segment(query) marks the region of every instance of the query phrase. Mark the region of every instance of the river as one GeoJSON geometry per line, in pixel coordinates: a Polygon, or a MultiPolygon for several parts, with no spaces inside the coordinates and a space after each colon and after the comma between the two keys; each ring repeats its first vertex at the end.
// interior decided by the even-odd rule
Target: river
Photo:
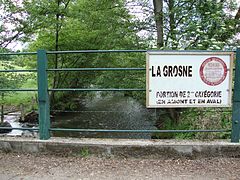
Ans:
{"type": "MultiPolygon", "coordinates": [[[[8,114],[4,116],[4,122],[6,122],[10,123],[11,127],[14,128],[20,128],[22,127],[20,123],[16,121],[20,118],[21,113],[19,112],[15,112],[13,113],[8,113],[8,114]]],[[[11,132],[7,133],[7,136],[21,136],[23,131],[21,130],[12,130],[11,132]]]]}
{"type": "MultiPolygon", "coordinates": [[[[92,99],[86,101],[85,106],[80,112],[70,113],[62,113],[57,115],[54,119],[52,123],[52,127],[61,128],[68,128],[91,129],[149,129],[153,130],[157,128],[154,126],[155,122],[155,114],[153,109],[151,110],[148,109],[133,98],[120,95],[116,96],[103,97],[99,96],[92,99]]],[[[151,139],[152,133],[104,133],[100,132],[96,133],[84,132],[62,132],[54,132],[52,136],[65,137],[76,137],[99,138],[134,138],[151,139]]]]}

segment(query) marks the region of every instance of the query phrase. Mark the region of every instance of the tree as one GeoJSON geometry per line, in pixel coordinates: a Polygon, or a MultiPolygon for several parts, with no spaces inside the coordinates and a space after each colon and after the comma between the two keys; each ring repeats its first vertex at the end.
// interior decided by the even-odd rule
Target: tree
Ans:
{"type": "Polygon", "coordinates": [[[155,18],[157,33],[157,45],[158,49],[163,48],[164,44],[164,41],[163,36],[164,38],[163,29],[163,0],[153,0],[153,2],[155,18]]]}
{"type": "MultiPolygon", "coordinates": [[[[238,26],[240,15],[240,8],[235,16],[234,16],[232,12],[237,9],[235,1],[228,1],[224,0],[220,1],[215,0],[211,1],[205,0],[201,1],[195,0],[151,0],[153,1],[145,0],[133,0],[129,2],[132,5],[137,6],[139,12],[139,8],[142,14],[141,19],[142,19],[141,30],[149,32],[144,34],[150,35],[156,49],[178,50],[176,49],[189,50],[219,50],[230,47],[232,45],[234,37],[238,31],[238,26]]],[[[179,115],[176,109],[168,109],[164,110],[167,115],[168,120],[170,116],[172,122],[177,122],[179,115]]],[[[164,121],[163,114],[160,121],[164,121]]],[[[165,122],[159,122],[160,126],[165,122]]]]}
{"type": "Polygon", "coordinates": [[[8,48],[11,43],[21,41],[25,42],[30,40],[32,37],[34,31],[32,27],[27,23],[26,19],[27,15],[25,9],[22,4],[17,1],[9,0],[0,0],[0,28],[0,47],[3,48],[8,48]]]}
{"type": "MultiPolygon", "coordinates": [[[[136,49],[145,47],[142,42],[142,40],[137,34],[136,22],[125,6],[125,1],[121,0],[116,0],[114,1],[108,0],[93,2],[87,1],[37,1],[33,7],[26,3],[25,4],[28,14],[28,19],[29,23],[36,24],[35,26],[40,28],[35,32],[36,40],[30,44],[29,48],[32,52],[40,48],[50,50],[70,50],[93,49],[136,49]],[[48,18],[43,22],[44,17],[48,18]]],[[[114,65],[125,66],[136,64],[140,64],[144,66],[144,60],[138,63],[129,61],[135,57],[140,57],[136,54],[134,54],[127,56],[123,54],[109,54],[104,53],[100,54],[82,54],[49,56],[49,68],[80,67],[114,67],[114,65]],[[115,59],[119,59],[118,63],[115,59]]],[[[70,87],[74,88],[78,87],[87,88],[91,86],[106,87],[119,87],[123,83],[113,82],[109,83],[102,81],[103,77],[111,76],[115,73],[107,72],[74,72],[58,73],[50,74],[50,78],[53,80],[51,84],[52,88],[70,87]]],[[[72,93],[63,94],[58,92],[56,96],[52,96],[52,104],[58,106],[56,102],[60,99],[64,101],[65,96],[76,96],[72,93]]],[[[124,79],[127,80],[125,76],[124,72],[118,72],[118,77],[125,77],[124,79]]]]}
{"type": "Polygon", "coordinates": [[[143,22],[141,28],[145,31],[150,32],[146,34],[153,36],[152,37],[155,41],[155,47],[159,48],[159,42],[163,40],[163,45],[164,49],[221,49],[228,46],[234,36],[238,33],[238,28],[239,13],[233,14],[233,12],[237,10],[236,1],[228,1],[224,0],[220,1],[216,0],[212,1],[205,0],[201,1],[193,0],[151,0],[153,1],[145,0],[140,1],[138,0],[133,0],[130,2],[141,7],[141,11],[144,16],[143,22]],[[155,22],[151,20],[155,18],[155,22]]]}
{"type": "MultiPolygon", "coordinates": [[[[19,74],[7,72],[0,72],[0,89],[16,89],[20,87],[22,82],[24,82],[26,76],[22,74],[19,74]]],[[[9,56],[0,55],[0,70],[7,70],[11,69],[13,70],[15,69],[15,65],[13,61],[13,57],[9,56]]],[[[4,105],[3,107],[4,101],[4,96],[5,94],[9,94],[11,92],[7,91],[9,92],[1,92],[0,95],[1,113],[0,125],[2,125],[4,116],[4,105]]],[[[9,50],[5,48],[0,48],[0,53],[5,53],[9,52],[9,50]]]]}

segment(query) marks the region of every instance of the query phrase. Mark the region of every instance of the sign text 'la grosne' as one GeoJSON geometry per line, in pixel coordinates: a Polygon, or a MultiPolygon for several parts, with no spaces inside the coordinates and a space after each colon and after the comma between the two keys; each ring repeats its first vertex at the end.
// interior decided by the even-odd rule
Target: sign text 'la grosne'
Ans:
{"type": "Polygon", "coordinates": [[[231,81],[233,54],[228,52],[214,53],[206,52],[190,53],[152,52],[147,52],[147,107],[151,108],[164,107],[226,107],[231,106],[231,81]]]}

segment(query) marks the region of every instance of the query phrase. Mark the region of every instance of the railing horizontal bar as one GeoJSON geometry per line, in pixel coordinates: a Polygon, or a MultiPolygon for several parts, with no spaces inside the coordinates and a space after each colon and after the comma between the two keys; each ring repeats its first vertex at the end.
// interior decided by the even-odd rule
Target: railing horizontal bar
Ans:
{"type": "Polygon", "coordinates": [[[123,112],[127,113],[127,111],[102,111],[96,110],[97,111],[92,110],[94,111],[90,111],[84,110],[86,111],[82,110],[84,111],[74,111],[68,110],[70,111],[66,110],[51,110],[51,112],[55,112],[66,113],[114,113],[112,112],[117,113],[125,113],[123,112]]]}
{"type": "Polygon", "coordinates": [[[40,129],[38,128],[28,128],[24,127],[20,128],[6,127],[0,127],[0,130],[24,130],[37,131],[40,129]]]}
{"type": "Polygon", "coordinates": [[[37,70],[35,69],[29,69],[27,70],[0,70],[0,72],[6,72],[4,73],[9,72],[37,72],[37,70]]]}
{"type": "Polygon", "coordinates": [[[66,89],[48,89],[48,91],[146,91],[146,89],[86,89],[72,88],[68,88],[66,89]]]}
{"type": "MultiPolygon", "coordinates": [[[[17,114],[10,114],[4,113],[4,115],[13,116],[17,116],[17,117],[21,115],[17,114]]],[[[0,114],[1,116],[1,112],[0,114]]]]}
{"type": "Polygon", "coordinates": [[[63,68],[61,69],[49,69],[46,71],[125,71],[126,69],[126,71],[130,70],[128,71],[137,70],[146,70],[146,68],[63,68]]]}
{"type": "Polygon", "coordinates": [[[60,128],[50,128],[50,131],[64,131],[81,132],[98,132],[119,133],[184,133],[201,132],[231,132],[231,130],[221,130],[223,129],[217,130],[125,130],[101,129],[82,129],[60,128]]]}
{"type": "Polygon", "coordinates": [[[227,50],[224,51],[220,50],[79,50],[77,51],[48,51],[47,54],[66,54],[83,53],[120,53],[139,52],[137,53],[146,52],[204,52],[214,52],[212,53],[220,52],[218,53],[225,52],[236,52],[234,49],[233,51],[227,50]]]}
{"type": "Polygon", "coordinates": [[[185,53],[183,52],[190,53],[195,53],[193,52],[202,53],[200,52],[205,53],[203,52],[210,53],[229,53],[234,52],[235,54],[236,50],[147,50],[147,52],[178,52],[185,53]]]}
{"type": "MultiPolygon", "coordinates": [[[[80,113],[84,112],[83,113],[87,112],[85,113],[89,112],[93,112],[106,113],[119,112],[123,113],[121,112],[128,112],[126,111],[106,111],[108,110],[104,111],[97,111],[99,110],[93,111],[95,110],[91,111],[84,111],[85,110],[81,111],[77,111],[65,110],[51,110],[51,112],[55,112],[66,113],[80,113]]],[[[219,110],[203,110],[199,109],[198,111],[196,110],[190,111],[193,112],[200,112],[198,113],[203,112],[218,112],[222,113],[229,112],[229,113],[233,111],[231,110],[224,110],[226,111],[222,110],[218,111],[219,110]]],[[[181,111],[181,113],[184,113],[184,111],[181,111]]]]}
{"type": "Polygon", "coordinates": [[[147,50],[77,50],[75,51],[47,51],[47,54],[67,54],[82,53],[122,53],[137,52],[147,52],[147,50]]]}
{"type": "Polygon", "coordinates": [[[38,53],[36,52],[11,52],[9,53],[0,53],[0,56],[11,55],[35,55],[38,53]]]}
{"type": "MultiPolygon", "coordinates": [[[[201,113],[202,112],[214,112],[219,113],[232,112],[232,110],[203,110],[198,108],[197,110],[191,110],[191,112],[201,113]]],[[[184,113],[184,111],[181,111],[181,113],[184,113]]]]}
{"type": "Polygon", "coordinates": [[[5,91],[39,91],[36,89],[0,89],[0,92],[5,91]]]}
{"type": "MultiPolygon", "coordinates": [[[[236,52],[236,50],[227,50],[223,51],[213,50],[79,50],[77,51],[47,51],[47,54],[62,54],[79,53],[115,53],[122,53],[127,52],[125,53],[132,52],[236,52]]],[[[0,56],[11,55],[35,55],[38,53],[36,52],[10,52],[8,53],[0,53],[0,56]]]]}

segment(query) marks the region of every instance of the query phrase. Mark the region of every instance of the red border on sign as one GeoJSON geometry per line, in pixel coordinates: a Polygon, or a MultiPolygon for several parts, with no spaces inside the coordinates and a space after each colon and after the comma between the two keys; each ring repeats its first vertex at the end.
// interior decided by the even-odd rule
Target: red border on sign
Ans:
{"type": "Polygon", "coordinates": [[[225,79],[227,75],[227,66],[223,60],[217,57],[212,57],[208,58],[201,64],[199,72],[200,74],[200,76],[203,82],[207,84],[207,85],[214,86],[221,84],[225,79]],[[210,81],[206,79],[203,72],[204,68],[205,67],[207,63],[211,62],[212,61],[216,61],[220,63],[221,64],[224,71],[223,75],[222,75],[221,79],[218,79],[220,80],[213,82],[215,81],[210,81]]]}

